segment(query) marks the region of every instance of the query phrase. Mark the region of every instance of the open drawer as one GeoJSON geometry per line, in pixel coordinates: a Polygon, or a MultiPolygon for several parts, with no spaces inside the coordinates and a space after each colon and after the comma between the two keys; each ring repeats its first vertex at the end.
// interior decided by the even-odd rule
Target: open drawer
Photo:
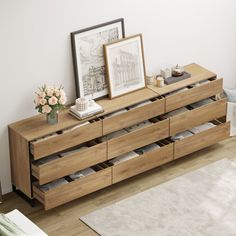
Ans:
{"type": "Polygon", "coordinates": [[[146,145],[157,141],[165,138],[169,136],[169,119],[161,120],[162,121],[155,119],[151,119],[150,125],[147,126],[122,135],[123,136],[113,138],[107,141],[108,157],[108,159],[110,159],[128,152],[146,145]]]}
{"type": "Polygon", "coordinates": [[[193,135],[189,137],[187,137],[181,140],[175,141],[174,146],[174,159],[177,159],[188,154],[206,147],[223,140],[229,137],[230,127],[230,122],[224,123],[220,123],[222,122],[216,120],[211,122],[216,126],[213,127],[193,135]]]}
{"type": "Polygon", "coordinates": [[[171,161],[173,160],[173,143],[168,142],[165,140],[157,142],[157,143],[160,147],[150,151],[151,152],[146,152],[132,159],[116,164],[112,166],[113,179],[113,183],[116,183],[123,180],[156,167],[171,161]]]}
{"type": "Polygon", "coordinates": [[[192,109],[177,115],[170,117],[170,135],[174,135],[178,133],[198,125],[206,122],[212,120],[222,117],[226,115],[226,111],[227,105],[226,99],[222,99],[222,100],[213,101],[210,103],[197,108],[192,109]]]}
{"type": "Polygon", "coordinates": [[[38,140],[34,141],[31,142],[31,153],[33,154],[33,158],[36,160],[41,158],[61,151],[80,144],[98,137],[102,136],[102,122],[99,118],[95,120],[89,121],[66,130],[63,130],[51,136],[45,137],[38,140]]]}
{"type": "Polygon", "coordinates": [[[41,160],[32,163],[32,175],[38,179],[40,185],[47,183],[59,178],[66,176],[75,172],[86,168],[105,161],[107,160],[107,146],[106,142],[98,143],[94,142],[89,142],[80,147],[76,149],[65,152],[57,155],[57,157],[50,161],[45,160],[44,164],[43,160],[48,158],[39,159],[41,160]]]}
{"type": "Polygon", "coordinates": [[[215,95],[222,92],[223,88],[223,79],[210,79],[203,82],[206,82],[204,83],[199,82],[199,86],[193,87],[190,86],[186,87],[186,90],[183,90],[177,93],[173,93],[173,95],[166,96],[166,112],[168,112],[179,108],[190,104],[201,100],[215,95]]]}
{"type": "Polygon", "coordinates": [[[110,133],[121,129],[138,123],[159,115],[164,113],[165,111],[165,99],[163,98],[155,98],[157,99],[152,99],[133,106],[128,107],[125,109],[120,110],[125,112],[117,112],[117,116],[115,112],[114,111],[114,115],[110,114],[108,116],[104,116],[103,123],[103,135],[109,134],[110,133]]]}
{"type": "Polygon", "coordinates": [[[42,190],[42,186],[37,183],[33,183],[33,193],[34,197],[44,205],[45,210],[47,210],[55,207],[85,195],[103,188],[112,184],[111,173],[111,167],[101,165],[97,165],[92,167],[95,172],[91,174],[72,181],[67,179],[68,182],[62,185],[56,187],[49,190],[42,190]]]}

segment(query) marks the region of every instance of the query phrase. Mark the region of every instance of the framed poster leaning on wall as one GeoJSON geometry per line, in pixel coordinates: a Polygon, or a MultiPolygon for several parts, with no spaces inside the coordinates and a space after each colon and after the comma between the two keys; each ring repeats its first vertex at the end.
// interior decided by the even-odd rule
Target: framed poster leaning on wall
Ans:
{"type": "Polygon", "coordinates": [[[77,97],[86,97],[90,98],[95,99],[106,96],[108,93],[108,87],[106,79],[106,73],[105,66],[103,49],[103,45],[125,37],[124,26],[124,18],[119,19],[108,22],[84,29],[71,33],[71,40],[72,50],[74,69],[76,88],[76,93],[77,97]]]}

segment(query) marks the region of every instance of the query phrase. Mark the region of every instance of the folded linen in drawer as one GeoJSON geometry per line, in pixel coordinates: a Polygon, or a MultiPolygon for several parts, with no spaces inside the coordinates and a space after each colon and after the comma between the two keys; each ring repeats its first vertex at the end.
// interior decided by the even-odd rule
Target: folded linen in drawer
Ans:
{"type": "Polygon", "coordinates": [[[136,125],[130,126],[132,127],[124,128],[129,132],[130,132],[143,128],[152,124],[153,124],[153,123],[149,121],[145,121],[136,125]]]}
{"type": "Polygon", "coordinates": [[[201,132],[205,130],[207,130],[216,126],[216,125],[210,122],[203,124],[195,127],[191,129],[189,129],[192,133],[196,134],[201,132]]]}
{"type": "Polygon", "coordinates": [[[37,143],[41,141],[47,140],[54,137],[58,136],[58,134],[57,133],[53,133],[51,134],[50,134],[46,136],[41,137],[33,141],[33,143],[37,143]]]}
{"type": "Polygon", "coordinates": [[[46,157],[39,160],[34,163],[38,166],[39,165],[40,165],[48,163],[54,160],[56,160],[60,158],[60,156],[58,155],[52,155],[47,157],[46,157]]]}
{"type": "Polygon", "coordinates": [[[76,149],[65,152],[59,153],[59,156],[62,157],[72,154],[76,153],[82,150],[88,149],[88,147],[86,146],[82,146],[76,149]]]}
{"type": "Polygon", "coordinates": [[[142,102],[135,105],[133,105],[127,108],[130,110],[140,107],[144,107],[143,106],[153,103],[149,100],[142,102]]]}
{"type": "Polygon", "coordinates": [[[215,101],[214,100],[210,98],[208,98],[203,100],[202,100],[198,102],[191,104],[189,105],[193,108],[197,108],[211,103],[215,101]]]}
{"type": "Polygon", "coordinates": [[[166,95],[166,97],[176,94],[189,90],[189,89],[185,87],[186,88],[179,89],[169,93],[169,94],[166,95]]]}
{"type": "Polygon", "coordinates": [[[190,110],[185,107],[183,107],[178,109],[177,109],[168,113],[163,116],[165,118],[169,118],[176,115],[189,111],[190,110]]]}
{"type": "Polygon", "coordinates": [[[117,131],[116,131],[105,136],[98,138],[98,142],[104,142],[108,140],[112,140],[111,139],[119,137],[128,133],[128,131],[124,129],[121,130],[117,131]]]}
{"type": "Polygon", "coordinates": [[[136,152],[132,151],[131,152],[124,154],[121,155],[109,161],[109,163],[113,164],[115,165],[123,162],[134,158],[139,156],[136,152]]]}
{"type": "Polygon", "coordinates": [[[121,110],[113,112],[109,114],[104,116],[104,118],[108,118],[113,117],[126,112],[129,110],[126,109],[121,109],[121,110]]]}
{"type": "Polygon", "coordinates": [[[87,121],[83,123],[70,128],[63,130],[62,133],[67,133],[72,131],[85,125],[89,124],[91,124],[87,121]]]}
{"type": "Polygon", "coordinates": [[[69,175],[70,178],[74,180],[83,177],[90,175],[96,172],[97,171],[95,171],[91,168],[86,168],[86,169],[79,171],[73,174],[69,175]]]}
{"type": "Polygon", "coordinates": [[[54,181],[47,184],[43,185],[39,187],[42,191],[47,191],[62,185],[69,183],[66,179],[62,178],[58,179],[54,181]]]}
{"type": "Polygon", "coordinates": [[[187,130],[187,131],[182,132],[177,134],[173,136],[171,136],[171,140],[174,141],[181,140],[185,138],[193,135],[193,133],[187,130]]]}
{"type": "Polygon", "coordinates": [[[154,143],[152,144],[150,144],[135,150],[139,155],[140,153],[140,155],[145,153],[150,152],[158,148],[160,148],[160,146],[158,144],[154,143]]]}

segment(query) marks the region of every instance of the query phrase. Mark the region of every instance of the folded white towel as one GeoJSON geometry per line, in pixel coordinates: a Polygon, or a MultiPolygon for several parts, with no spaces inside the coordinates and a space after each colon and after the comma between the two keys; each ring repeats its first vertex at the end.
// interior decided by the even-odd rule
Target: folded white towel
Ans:
{"type": "Polygon", "coordinates": [[[139,156],[136,152],[132,151],[131,152],[121,155],[109,161],[109,163],[111,163],[115,165],[115,164],[119,164],[120,163],[134,158],[139,156]]]}
{"type": "Polygon", "coordinates": [[[144,121],[144,122],[134,125],[125,129],[129,132],[130,132],[143,128],[148,126],[154,123],[151,122],[149,121],[144,121]]]}
{"type": "Polygon", "coordinates": [[[47,191],[57,187],[68,183],[69,182],[65,179],[63,178],[59,178],[61,179],[58,179],[54,181],[47,184],[43,185],[39,187],[42,191],[47,191]]]}
{"type": "Polygon", "coordinates": [[[189,111],[186,107],[182,107],[182,108],[177,109],[168,113],[163,116],[164,118],[168,118],[182,113],[189,111]]]}
{"type": "Polygon", "coordinates": [[[196,134],[209,129],[215,127],[216,125],[210,122],[203,124],[195,127],[189,130],[193,133],[196,134]]]}
{"type": "Polygon", "coordinates": [[[91,168],[88,168],[81,170],[73,174],[69,175],[73,180],[78,179],[82,177],[90,175],[96,172],[97,171],[95,171],[91,168]]]}
{"type": "Polygon", "coordinates": [[[194,108],[197,108],[211,103],[215,101],[210,98],[208,98],[203,100],[202,100],[198,102],[191,104],[190,106],[194,108]]]}
{"type": "Polygon", "coordinates": [[[129,109],[131,110],[139,107],[143,107],[144,106],[153,103],[149,100],[142,102],[135,105],[130,106],[129,109]]]}
{"type": "Polygon", "coordinates": [[[181,132],[171,137],[171,140],[174,141],[181,140],[187,137],[189,137],[193,135],[194,134],[189,131],[183,131],[185,132],[181,132]]]}
{"type": "Polygon", "coordinates": [[[154,150],[160,148],[160,146],[158,144],[154,143],[152,144],[150,144],[140,148],[136,150],[137,153],[141,155],[142,154],[153,151],[154,150]]]}

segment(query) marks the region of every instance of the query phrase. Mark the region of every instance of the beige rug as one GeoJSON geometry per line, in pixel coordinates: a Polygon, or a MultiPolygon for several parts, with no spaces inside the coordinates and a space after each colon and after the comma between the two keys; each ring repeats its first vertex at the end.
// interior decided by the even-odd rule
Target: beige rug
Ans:
{"type": "Polygon", "coordinates": [[[228,160],[224,159],[197,170],[155,187],[114,204],[86,215],[80,219],[102,236],[236,236],[236,165],[228,160]]]}

